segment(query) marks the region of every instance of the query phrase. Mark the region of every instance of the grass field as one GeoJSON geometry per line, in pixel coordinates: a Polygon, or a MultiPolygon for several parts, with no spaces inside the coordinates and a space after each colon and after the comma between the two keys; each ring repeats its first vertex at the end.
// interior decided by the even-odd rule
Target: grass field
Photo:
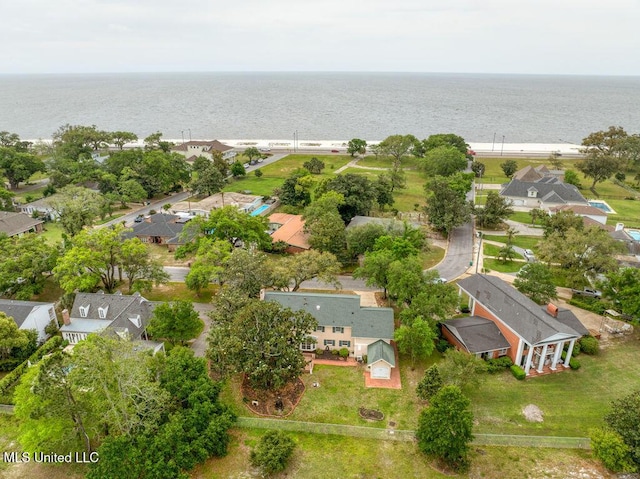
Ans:
{"type": "MultiPolygon", "coordinates": [[[[532,236],[527,236],[515,235],[513,241],[513,245],[525,249],[531,249],[535,251],[536,246],[542,239],[542,237],[532,236]]],[[[506,243],[506,236],[496,235],[482,235],[485,240],[498,242],[502,243],[506,243]]]]}
{"type": "MultiPolygon", "coordinates": [[[[483,254],[486,256],[492,256],[497,257],[499,256],[501,247],[495,245],[484,243],[483,246],[483,254]]],[[[524,259],[522,255],[515,253],[514,259],[524,259]]]]}
{"type": "Polygon", "coordinates": [[[48,243],[53,244],[59,244],[62,240],[63,229],[60,223],[54,222],[46,222],[44,225],[44,231],[40,234],[46,239],[48,243]]]}
{"type": "Polygon", "coordinates": [[[519,271],[526,263],[525,261],[518,261],[516,260],[504,263],[499,260],[491,258],[487,258],[483,260],[483,266],[486,270],[495,271],[503,273],[515,273],[519,271]]]}
{"type": "Polygon", "coordinates": [[[273,189],[280,186],[286,178],[298,168],[302,168],[304,163],[314,157],[317,158],[325,163],[325,168],[321,175],[313,175],[319,180],[329,177],[332,177],[335,170],[345,165],[352,159],[348,156],[336,155],[306,155],[292,154],[276,162],[260,168],[263,174],[262,178],[257,178],[252,171],[245,177],[233,180],[223,190],[236,192],[248,190],[257,195],[269,196],[273,194],[273,189]]]}

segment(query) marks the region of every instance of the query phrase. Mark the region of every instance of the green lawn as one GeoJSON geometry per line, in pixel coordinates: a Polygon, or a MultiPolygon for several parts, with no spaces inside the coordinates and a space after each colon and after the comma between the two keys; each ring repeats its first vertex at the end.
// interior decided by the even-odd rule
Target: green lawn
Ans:
{"type": "MultiPolygon", "coordinates": [[[[207,288],[201,291],[199,297],[192,291],[188,289],[184,283],[169,283],[159,286],[154,286],[151,292],[147,292],[143,293],[143,296],[150,301],[170,301],[183,300],[195,302],[206,303],[211,302],[212,295],[215,289],[215,285],[211,285],[207,288]]],[[[125,294],[128,294],[126,284],[121,288],[125,294]]]]}
{"type": "Polygon", "coordinates": [[[438,264],[444,257],[446,252],[445,249],[432,245],[429,252],[419,254],[422,261],[423,268],[427,269],[432,267],[438,264]]]}
{"type": "Polygon", "coordinates": [[[527,262],[514,260],[514,261],[504,263],[499,260],[490,258],[483,259],[483,265],[486,270],[495,271],[503,273],[515,273],[519,271],[527,262]]]}
{"type": "MultiPolygon", "coordinates": [[[[485,171],[481,179],[475,179],[479,183],[489,183],[496,184],[508,182],[509,180],[504,174],[500,166],[500,164],[510,159],[515,160],[518,164],[518,169],[524,168],[526,166],[530,165],[534,167],[544,165],[551,167],[549,160],[545,158],[518,158],[497,157],[493,158],[478,158],[477,161],[485,164],[485,171]]],[[[579,160],[575,159],[565,159],[563,161],[564,169],[571,169],[576,170],[575,163],[579,160]]]]}
{"type": "Polygon", "coordinates": [[[627,226],[640,227],[640,201],[636,200],[612,199],[604,199],[616,212],[616,214],[610,215],[609,214],[607,223],[614,226],[616,223],[621,222],[627,226]]]}
{"type": "Polygon", "coordinates": [[[471,396],[474,414],[478,423],[475,432],[486,433],[546,435],[587,437],[590,428],[601,426],[603,416],[609,409],[611,400],[625,395],[637,389],[640,379],[640,367],[638,363],[638,334],[632,337],[615,340],[597,356],[581,354],[578,358],[583,367],[577,371],[571,371],[518,381],[509,373],[488,377],[482,386],[473,392],[471,396]],[[529,404],[535,404],[544,412],[544,423],[529,423],[523,418],[522,409],[529,404]]]}
{"type": "Polygon", "coordinates": [[[332,177],[335,170],[347,164],[352,159],[348,156],[338,155],[308,155],[292,154],[274,163],[265,166],[259,169],[263,172],[263,177],[257,178],[252,171],[245,177],[233,180],[223,190],[236,192],[248,190],[257,195],[269,196],[273,194],[273,189],[280,186],[288,176],[298,168],[302,168],[304,163],[315,157],[325,163],[325,168],[322,174],[313,176],[319,180],[329,177],[332,177]]]}
{"type": "MultiPolygon", "coordinates": [[[[516,235],[513,240],[513,245],[525,249],[531,249],[535,251],[536,246],[542,239],[542,237],[534,236],[526,236],[516,235]]],[[[496,235],[482,235],[485,240],[498,242],[502,243],[506,243],[506,236],[496,235]]]]}
{"type": "MultiPolygon", "coordinates": [[[[382,168],[386,168],[390,169],[392,166],[392,160],[388,158],[377,157],[373,156],[366,156],[362,159],[358,160],[357,164],[361,166],[367,167],[382,168]]],[[[401,164],[402,168],[407,169],[416,169],[418,165],[418,159],[414,157],[408,157],[403,159],[401,164]]]]}
{"type": "Polygon", "coordinates": [[[60,223],[54,222],[45,222],[44,227],[44,231],[40,235],[44,237],[50,244],[56,244],[61,242],[62,240],[63,229],[60,223]]]}
{"type": "Polygon", "coordinates": [[[509,217],[510,220],[526,224],[530,226],[536,226],[531,223],[531,215],[527,212],[521,211],[517,211],[512,214],[509,217]]]}
{"type": "MultiPolygon", "coordinates": [[[[483,244],[483,254],[486,256],[492,256],[497,257],[499,256],[501,247],[495,245],[484,243],[483,244]]],[[[522,255],[515,253],[514,259],[524,259],[522,255]]]]}

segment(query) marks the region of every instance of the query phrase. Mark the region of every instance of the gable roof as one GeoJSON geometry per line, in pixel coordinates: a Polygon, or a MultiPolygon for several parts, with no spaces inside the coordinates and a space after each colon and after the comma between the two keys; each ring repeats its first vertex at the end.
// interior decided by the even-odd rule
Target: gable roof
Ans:
{"type": "Polygon", "coordinates": [[[383,360],[388,363],[391,367],[395,367],[395,353],[393,347],[389,344],[381,339],[375,342],[368,345],[367,350],[367,360],[368,364],[373,364],[378,361],[383,360]]]}
{"type": "Polygon", "coordinates": [[[571,338],[577,338],[583,335],[571,327],[558,320],[549,314],[529,298],[501,279],[494,276],[475,274],[458,282],[459,287],[493,314],[530,344],[534,345],[545,341],[559,334],[571,338]]]}
{"type": "Polygon", "coordinates": [[[393,339],[394,327],[393,312],[392,308],[366,307],[360,307],[360,296],[355,295],[329,294],[268,291],[264,296],[264,301],[274,301],[295,311],[300,310],[307,311],[317,320],[319,325],[329,327],[352,327],[352,337],[387,339],[393,339]]]}
{"type": "Polygon", "coordinates": [[[510,348],[510,344],[504,337],[495,323],[487,319],[475,316],[447,320],[441,323],[442,327],[448,329],[455,338],[471,353],[478,353],[510,348]]]}
{"type": "Polygon", "coordinates": [[[309,234],[304,232],[305,222],[301,215],[295,215],[283,213],[273,213],[268,219],[270,224],[276,224],[280,225],[271,235],[273,241],[283,241],[287,244],[305,249],[309,249],[309,234]]]}
{"type": "Polygon", "coordinates": [[[542,176],[542,174],[538,172],[535,168],[530,165],[528,165],[523,168],[519,170],[513,175],[512,179],[517,179],[523,181],[534,181],[540,179],[542,176]]]}
{"type": "Polygon", "coordinates": [[[10,237],[23,233],[30,230],[36,226],[44,223],[44,221],[40,219],[35,219],[23,213],[10,212],[6,211],[0,211],[0,233],[3,233],[10,237]]]}
{"type": "MultiPolygon", "coordinates": [[[[539,192],[538,197],[543,199],[552,192],[552,194],[547,201],[553,200],[559,203],[558,198],[564,203],[574,203],[588,205],[586,200],[575,186],[556,181],[544,181],[530,182],[514,179],[505,185],[503,185],[500,195],[504,196],[522,198],[528,198],[528,192],[530,188],[534,188],[539,192]]],[[[555,178],[550,178],[550,180],[555,180],[555,178]]]]}
{"type": "Polygon", "coordinates": [[[172,150],[177,151],[188,151],[189,147],[196,148],[200,147],[204,151],[208,151],[213,150],[221,152],[225,152],[233,149],[233,147],[224,144],[217,140],[193,140],[183,143],[172,148],[172,150]]]}
{"type": "Polygon", "coordinates": [[[550,211],[554,212],[567,211],[573,212],[576,215],[581,215],[602,216],[607,217],[607,213],[600,209],[594,207],[590,205],[563,205],[550,208],[550,211]]]}
{"type": "Polygon", "coordinates": [[[155,236],[169,238],[173,238],[179,236],[184,227],[184,223],[181,217],[174,215],[161,213],[157,213],[139,223],[135,223],[133,227],[133,231],[125,233],[125,237],[144,236],[155,236]]]}
{"type": "Polygon", "coordinates": [[[155,305],[138,294],[131,295],[113,294],[100,293],[77,293],[70,313],[71,325],[63,325],[60,329],[63,332],[85,332],[89,333],[103,331],[110,334],[126,332],[132,339],[140,338],[152,316],[155,305]],[[80,308],[89,306],[86,316],[81,315],[80,308]],[[99,308],[106,309],[104,318],[100,317],[99,308]]]}
{"type": "Polygon", "coordinates": [[[14,300],[0,299],[0,312],[4,312],[7,316],[12,317],[19,328],[21,327],[24,322],[36,307],[53,307],[53,303],[14,300]]]}

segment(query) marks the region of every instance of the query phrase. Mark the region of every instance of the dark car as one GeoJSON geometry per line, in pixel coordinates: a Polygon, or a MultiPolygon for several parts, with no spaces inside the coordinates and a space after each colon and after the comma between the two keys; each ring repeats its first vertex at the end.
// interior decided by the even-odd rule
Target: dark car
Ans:
{"type": "Polygon", "coordinates": [[[339,150],[335,149],[333,149],[332,148],[331,153],[339,153],[339,150]]]}
{"type": "Polygon", "coordinates": [[[134,220],[135,223],[139,223],[143,221],[144,220],[144,216],[142,215],[138,215],[134,220]]]}

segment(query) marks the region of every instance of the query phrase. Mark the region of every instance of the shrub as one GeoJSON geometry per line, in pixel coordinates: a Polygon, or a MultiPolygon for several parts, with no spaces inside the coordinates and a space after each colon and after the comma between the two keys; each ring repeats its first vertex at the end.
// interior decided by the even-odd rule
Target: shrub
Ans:
{"type": "Polygon", "coordinates": [[[362,358],[364,364],[367,364],[368,360],[368,356],[367,355],[363,355],[362,358]]]}
{"type": "Polygon", "coordinates": [[[157,214],[157,211],[155,209],[152,209],[149,211],[149,215],[153,215],[157,214]]]}
{"type": "Polygon", "coordinates": [[[629,446],[625,443],[623,439],[617,432],[599,429],[590,431],[590,436],[593,453],[603,464],[608,469],[614,472],[636,472],[636,467],[634,464],[629,446]]]}
{"type": "Polygon", "coordinates": [[[513,364],[513,362],[510,357],[504,356],[499,358],[487,360],[488,372],[493,374],[504,371],[506,368],[510,368],[513,364]]]}
{"type": "Polygon", "coordinates": [[[324,354],[324,350],[321,348],[317,348],[315,351],[316,355],[322,355],[324,354]]]}
{"type": "Polygon", "coordinates": [[[332,355],[338,355],[339,353],[340,352],[336,349],[333,349],[331,352],[332,355]]]}
{"type": "Polygon", "coordinates": [[[419,398],[423,400],[429,400],[443,387],[443,381],[439,369],[437,365],[433,365],[426,370],[423,379],[417,384],[416,393],[419,398]]]}
{"type": "Polygon", "coordinates": [[[347,358],[349,355],[349,350],[346,348],[341,348],[339,351],[339,353],[340,357],[345,358],[347,358]]]}
{"type": "Polygon", "coordinates": [[[570,368],[574,370],[578,370],[581,366],[580,362],[576,359],[572,357],[570,360],[569,364],[570,368]]]}
{"type": "Polygon", "coordinates": [[[523,380],[527,377],[525,372],[520,366],[516,365],[513,365],[509,367],[514,377],[518,380],[523,380]]]}
{"type": "Polygon", "coordinates": [[[190,242],[183,245],[177,247],[174,255],[175,259],[183,259],[187,257],[187,255],[191,254],[196,252],[198,248],[198,241],[193,241],[195,242],[190,242]]]}
{"type": "Polygon", "coordinates": [[[0,371],[10,371],[14,369],[22,362],[20,359],[12,358],[7,358],[9,359],[4,359],[0,360],[0,371]]]}
{"type": "Polygon", "coordinates": [[[286,468],[288,460],[292,454],[295,447],[295,443],[291,437],[282,431],[276,430],[270,430],[261,438],[256,448],[251,451],[250,456],[250,460],[253,466],[261,468],[265,473],[270,474],[282,471],[286,468]]]}
{"type": "Polygon", "coordinates": [[[596,355],[599,351],[599,342],[595,337],[591,336],[586,336],[581,338],[579,342],[581,350],[586,354],[591,355],[596,355]]]}
{"type": "Polygon", "coordinates": [[[591,298],[581,297],[579,298],[573,298],[567,302],[571,305],[576,306],[589,311],[602,315],[607,308],[607,304],[601,301],[596,298],[591,298]]]}
{"type": "Polygon", "coordinates": [[[436,344],[436,348],[440,353],[444,353],[449,349],[453,347],[448,341],[444,339],[440,339],[436,344]]]}

